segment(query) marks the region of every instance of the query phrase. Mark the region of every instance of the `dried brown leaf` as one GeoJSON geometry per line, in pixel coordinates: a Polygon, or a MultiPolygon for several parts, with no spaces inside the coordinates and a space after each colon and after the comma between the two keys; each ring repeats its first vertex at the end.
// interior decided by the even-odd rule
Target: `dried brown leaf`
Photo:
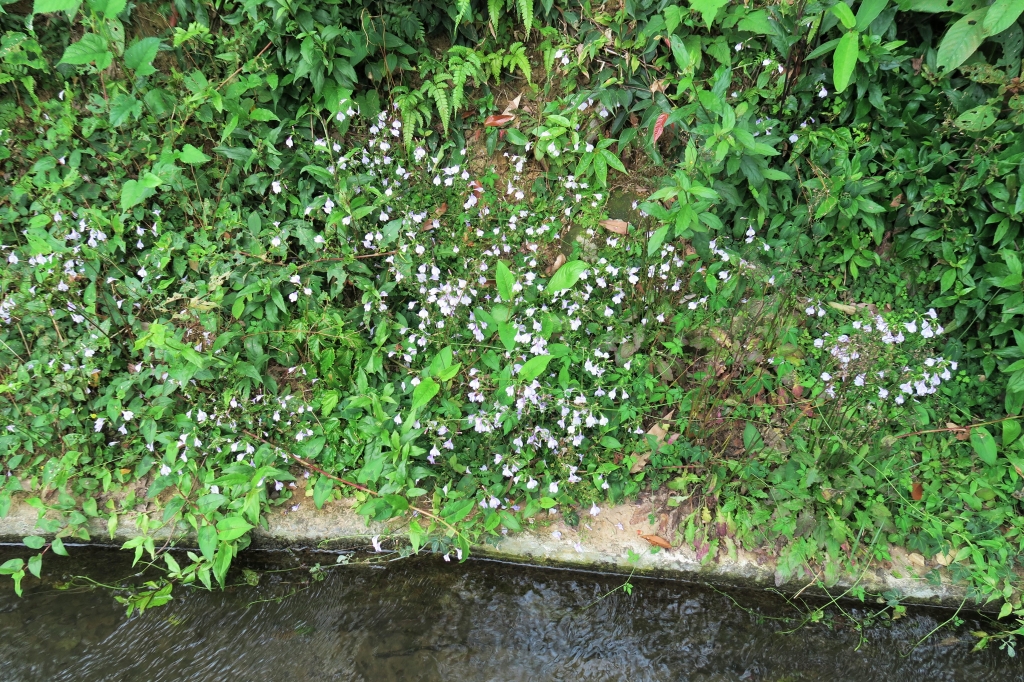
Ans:
{"type": "Polygon", "coordinates": [[[614,233],[622,235],[626,235],[628,231],[628,224],[626,221],[618,219],[608,219],[600,221],[599,224],[606,229],[614,233]]]}
{"type": "Polygon", "coordinates": [[[547,276],[552,276],[561,266],[565,264],[566,260],[566,256],[560,252],[557,257],[553,263],[549,266],[546,272],[547,276]]]}
{"type": "Polygon", "coordinates": [[[638,531],[638,535],[653,545],[666,549],[672,549],[672,545],[666,540],[657,535],[650,534],[652,535],[643,534],[638,531]]]}
{"type": "Polygon", "coordinates": [[[491,115],[486,118],[484,122],[484,127],[501,127],[507,125],[515,119],[515,116],[511,114],[500,114],[496,115],[491,115]]]}

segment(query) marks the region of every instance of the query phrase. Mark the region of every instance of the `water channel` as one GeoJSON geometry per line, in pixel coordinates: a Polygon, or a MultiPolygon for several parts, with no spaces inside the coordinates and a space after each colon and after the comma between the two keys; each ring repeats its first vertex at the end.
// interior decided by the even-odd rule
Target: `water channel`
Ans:
{"type": "MultiPolygon", "coordinates": [[[[895,622],[879,619],[861,629],[832,606],[821,622],[804,625],[792,633],[799,612],[780,597],[761,591],[722,591],[703,585],[632,577],[632,594],[617,589],[624,577],[520,566],[480,560],[446,563],[434,556],[402,559],[388,554],[336,566],[337,554],[245,552],[229,577],[233,586],[221,592],[177,588],[170,604],[128,617],[109,589],[91,587],[80,575],[99,582],[120,584],[133,573],[128,552],[78,547],[66,558],[46,556],[44,580],[27,579],[24,597],[15,597],[9,577],[0,581],[0,680],[7,682],[62,681],[156,682],[167,681],[303,681],[594,680],[874,680],[1024,680],[1024,664],[995,648],[972,654],[972,630],[987,627],[983,618],[965,614],[960,625],[944,627],[915,648],[914,644],[952,615],[947,609],[913,608],[895,622]],[[309,569],[318,563],[328,566],[315,581],[309,569]]],[[[0,547],[0,561],[27,554],[24,547],[0,547]]],[[[848,602],[843,608],[858,619],[871,615],[870,609],[848,602]]]]}

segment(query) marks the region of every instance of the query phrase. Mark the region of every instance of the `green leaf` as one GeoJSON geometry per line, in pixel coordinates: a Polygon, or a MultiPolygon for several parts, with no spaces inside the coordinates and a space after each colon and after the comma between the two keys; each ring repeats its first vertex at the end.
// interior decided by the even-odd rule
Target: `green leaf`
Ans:
{"type": "Polygon", "coordinates": [[[428,404],[431,400],[439,391],[440,387],[434,379],[427,377],[420,382],[415,388],[413,392],[413,396],[412,409],[418,410],[428,404]]]}
{"type": "Polygon", "coordinates": [[[114,55],[107,49],[107,43],[101,36],[91,33],[86,33],[79,41],[68,46],[58,64],[84,65],[95,62],[98,70],[109,68],[114,55]]]}
{"type": "Polygon", "coordinates": [[[475,503],[473,499],[468,499],[454,502],[449,504],[442,510],[441,515],[448,523],[456,523],[464,518],[473,510],[475,503]]]}
{"type": "Polygon", "coordinates": [[[856,14],[856,22],[855,29],[860,32],[866,31],[869,26],[887,6],[889,0],[862,0],[856,14]]]}
{"type": "Polygon", "coordinates": [[[230,516],[222,519],[216,525],[218,535],[220,542],[229,542],[242,536],[254,527],[254,526],[238,516],[230,516]]]}
{"type": "Polygon", "coordinates": [[[68,553],[64,546],[62,539],[56,536],[51,542],[51,550],[56,554],[62,556],[68,556],[68,553]]]}
{"type": "Polygon", "coordinates": [[[42,562],[42,555],[33,555],[28,561],[28,571],[36,577],[40,577],[42,562]]]}
{"type": "Polygon", "coordinates": [[[200,513],[207,516],[220,507],[228,502],[228,498],[224,494],[211,493],[199,497],[196,503],[200,513]]]}
{"type": "Polygon", "coordinates": [[[709,31],[719,10],[726,4],[728,0],[690,0],[689,4],[692,10],[700,13],[709,31]]]}
{"type": "Polygon", "coordinates": [[[314,486],[313,493],[313,500],[317,509],[321,509],[326,501],[330,496],[334,487],[334,481],[326,476],[321,475],[314,486]]]}
{"type": "Polygon", "coordinates": [[[1015,23],[1024,10],[1024,0],[996,0],[989,7],[982,23],[982,28],[986,35],[993,36],[1002,32],[1015,23]]]}
{"type": "Polygon", "coordinates": [[[35,0],[33,7],[33,14],[51,13],[60,12],[69,12],[78,8],[82,0],[35,0]]]}
{"type": "Polygon", "coordinates": [[[662,245],[667,235],[670,226],[666,225],[657,229],[652,235],[648,243],[647,251],[648,256],[652,256],[662,245]]]}
{"type": "Polygon", "coordinates": [[[198,541],[200,552],[208,561],[213,561],[217,544],[217,535],[216,528],[210,524],[199,528],[198,533],[198,541]]]}
{"type": "Polygon", "coordinates": [[[151,172],[147,172],[138,180],[127,180],[122,187],[121,196],[121,210],[124,211],[140,203],[155,193],[155,188],[162,184],[162,179],[151,172]]]}
{"type": "Polygon", "coordinates": [[[1002,433],[1002,445],[1005,447],[1014,442],[1019,436],[1021,432],[1020,420],[1012,419],[1007,421],[1003,422],[1002,433]]]}
{"type": "Polygon", "coordinates": [[[972,12],[960,18],[947,32],[940,43],[937,54],[937,66],[941,69],[955,69],[965,62],[977,49],[981,44],[986,36],[983,25],[988,9],[987,7],[972,12]]]}
{"type": "Polygon", "coordinates": [[[499,261],[497,265],[496,282],[499,294],[504,302],[511,302],[513,297],[513,287],[516,281],[514,276],[504,262],[499,261]]]}
{"type": "Polygon", "coordinates": [[[983,427],[971,428],[970,441],[975,451],[981,460],[986,464],[993,467],[997,461],[997,447],[994,438],[986,428],[983,427]]]}
{"type": "Polygon", "coordinates": [[[138,100],[132,95],[122,93],[116,96],[111,103],[109,117],[110,124],[115,127],[119,127],[131,118],[138,119],[142,112],[142,102],[138,100]]]}
{"type": "Polygon", "coordinates": [[[0,575],[10,575],[21,570],[24,566],[24,560],[20,558],[14,558],[8,560],[1,565],[0,566],[0,575]]]}
{"type": "Polygon", "coordinates": [[[23,538],[23,543],[31,549],[40,549],[45,543],[45,538],[38,536],[28,536],[23,538]]]}
{"type": "Polygon", "coordinates": [[[185,144],[182,148],[178,155],[180,160],[184,163],[191,165],[201,165],[206,163],[212,159],[193,145],[189,144],[185,144]]]}
{"type": "MultiPolygon", "coordinates": [[[[855,31],[850,31],[843,36],[836,48],[833,58],[834,62],[833,81],[837,92],[843,92],[849,84],[857,63],[859,47],[859,33],[855,31]]],[[[846,6],[841,4],[837,6],[846,6]]]]}
{"type": "Polygon", "coordinates": [[[249,113],[250,120],[266,122],[280,120],[276,114],[266,109],[257,108],[249,113]]]}
{"type": "Polygon", "coordinates": [[[988,128],[996,122],[999,113],[996,107],[986,104],[969,109],[962,114],[954,121],[954,125],[958,128],[970,132],[980,132],[988,128]]]}
{"type": "Polygon", "coordinates": [[[380,497],[391,506],[396,513],[400,514],[405,512],[409,507],[409,503],[407,499],[400,495],[392,494],[385,494],[380,497]]]}
{"type": "Polygon", "coordinates": [[[845,4],[845,2],[840,1],[831,7],[831,11],[837,16],[846,29],[854,29],[857,23],[855,16],[849,6],[845,4]]]}
{"type": "Polygon", "coordinates": [[[532,358],[522,365],[519,372],[520,379],[527,382],[531,381],[545,371],[553,356],[549,355],[539,355],[532,358]]]}
{"type": "Polygon", "coordinates": [[[589,266],[586,262],[577,260],[564,263],[555,274],[551,278],[545,290],[549,293],[553,293],[571,288],[579,280],[581,275],[589,266]]]}
{"type": "Polygon", "coordinates": [[[123,57],[126,66],[135,72],[135,77],[144,77],[156,72],[152,64],[159,50],[160,40],[155,37],[147,37],[136,42],[126,49],[123,57]]]}

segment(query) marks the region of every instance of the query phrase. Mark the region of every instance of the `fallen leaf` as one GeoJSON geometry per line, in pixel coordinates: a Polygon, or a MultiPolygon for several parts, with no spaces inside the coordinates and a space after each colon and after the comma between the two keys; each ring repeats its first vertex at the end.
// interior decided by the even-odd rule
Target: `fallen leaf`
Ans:
{"type": "Polygon", "coordinates": [[[801,398],[804,390],[803,386],[797,383],[792,387],[791,391],[794,397],[798,399],[801,398]]]}
{"type": "Polygon", "coordinates": [[[936,554],[933,558],[939,565],[945,566],[949,566],[952,562],[954,555],[952,551],[944,554],[940,553],[936,554]]]}
{"type": "Polygon", "coordinates": [[[510,115],[519,108],[520,102],[522,97],[522,93],[521,93],[510,102],[506,107],[502,113],[506,115],[510,115]]]}
{"type": "Polygon", "coordinates": [[[648,535],[642,534],[638,529],[638,535],[653,545],[666,549],[672,549],[672,545],[666,540],[656,535],[648,535]]]}
{"type": "Polygon", "coordinates": [[[443,202],[434,212],[435,217],[439,217],[444,215],[447,212],[448,208],[447,202],[443,202]]]}
{"type": "Polygon", "coordinates": [[[507,125],[515,119],[515,116],[511,114],[498,114],[494,115],[491,115],[486,118],[484,122],[484,127],[501,127],[507,125]]]}
{"type": "Polygon", "coordinates": [[[606,229],[614,233],[622,235],[626,235],[628,231],[628,224],[626,221],[618,219],[608,219],[600,221],[599,224],[606,229]]]}
{"type": "Polygon", "coordinates": [[[921,554],[917,553],[908,553],[908,559],[911,564],[919,568],[923,568],[925,565],[925,559],[921,554]]]}
{"type": "Polygon", "coordinates": [[[549,266],[546,272],[547,276],[552,276],[561,266],[565,264],[566,260],[566,256],[560,252],[559,254],[551,266],[549,266]]]}
{"type": "Polygon", "coordinates": [[[665,123],[669,117],[669,113],[662,113],[657,117],[653,132],[653,141],[657,142],[662,135],[664,130],[665,123]]]}
{"type": "Polygon", "coordinates": [[[903,195],[904,194],[900,193],[891,201],[890,206],[894,208],[899,207],[902,203],[903,199],[903,195]]]}
{"type": "Polygon", "coordinates": [[[915,482],[912,487],[911,495],[913,500],[920,501],[923,497],[923,485],[919,482],[915,482]]]}
{"type": "MultiPolygon", "coordinates": [[[[674,442],[679,434],[675,434],[666,440],[668,423],[674,414],[675,410],[672,410],[664,417],[652,426],[647,433],[655,436],[656,442],[659,449],[668,442],[674,442]]],[[[646,452],[638,457],[630,469],[631,474],[640,472],[646,465],[652,453],[646,452]]]]}
{"type": "Polygon", "coordinates": [[[921,71],[923,63],[923,57],[911,58],[911,64],[914,71],[914,75],[919,75],[921,71]]]}

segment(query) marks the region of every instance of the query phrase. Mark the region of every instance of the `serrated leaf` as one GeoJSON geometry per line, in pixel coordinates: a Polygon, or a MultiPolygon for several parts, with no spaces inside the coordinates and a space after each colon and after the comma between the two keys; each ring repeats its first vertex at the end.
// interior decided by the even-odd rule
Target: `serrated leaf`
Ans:
{"type": "Polygon", "coordinates": [[[189,144],[185,144],[179,153],[179,160],[190,165],[201,165],[211,160],[211,158],[193,145],[189,144]]]}
{"type": "Polygon", "coordinates": [[[502,300],[506,302],[511,302],[513,297],[513,287],[516,281],[514,276],[504,262],[499,261],[496,270],[496,284],[502,300]]]}
{"type": "Polygon", "coordinates": [[[136,42],[126,49],[124,53],[125,66],[134,71],[137,77],[143,77],[156,72],[152,64],[159,50],[160,40],[154,37],[147,37],[136,42]]]}
{"type": "Polygon", "coordinates": [[[989,7],[982,24],[985,34],[991,36],[999,34],[1014,24],[1024,11],[1024,0],[996,0],[989,7]]]}
{"type": "Polygon", "coordinates": [[[546,290],[549,293],[553,293],[571,288],[579,280],[581,275],[589,266],[586,262],[578,260],[565,263],[554,274],[549,281],[546,290]]]}
{"type": "Polygon", "coordinates": [[[962,17],[950,27],[939,46],[937,54],[937,66],[941,69],[954,69],[963,64],[977,49],[981,44],[986,36],[983,23],[988,11],[987,7],[972,12],[962,17]]]}
{"type": "Polygon", "coordinates": [[[427,377],[420,382],[415,388],[413,392],[413,396],[412,409],[418,410],[428,404],[433,397],[439,392],[440,388],[434,379],[427,377]]]}
{"type": "Polygon", "coordinates": [[[859,48],[859,33],[855,31],[849,31],[841,38],[834,52],[833,82],[837,92],[843,92],[849,84],[857,64],[859,48]]]}
{"type": "Polygon", "coordinates": [[[107,43],[101,36],[91,33],[86,33],[79,41],[68,46],[65,51],[59,63],[61,64],[84,65],[95,62],[97,69],[104,69],[111,65],[113,55],[107,48],[107,43]]]}
{"type": "Polygon", "coordinates": [[[549,355],[539,355],[532,358],[522,365],[519,371],[519,378],[528,382],[536,378],[545,371],[553,356],[549,355]]]}

